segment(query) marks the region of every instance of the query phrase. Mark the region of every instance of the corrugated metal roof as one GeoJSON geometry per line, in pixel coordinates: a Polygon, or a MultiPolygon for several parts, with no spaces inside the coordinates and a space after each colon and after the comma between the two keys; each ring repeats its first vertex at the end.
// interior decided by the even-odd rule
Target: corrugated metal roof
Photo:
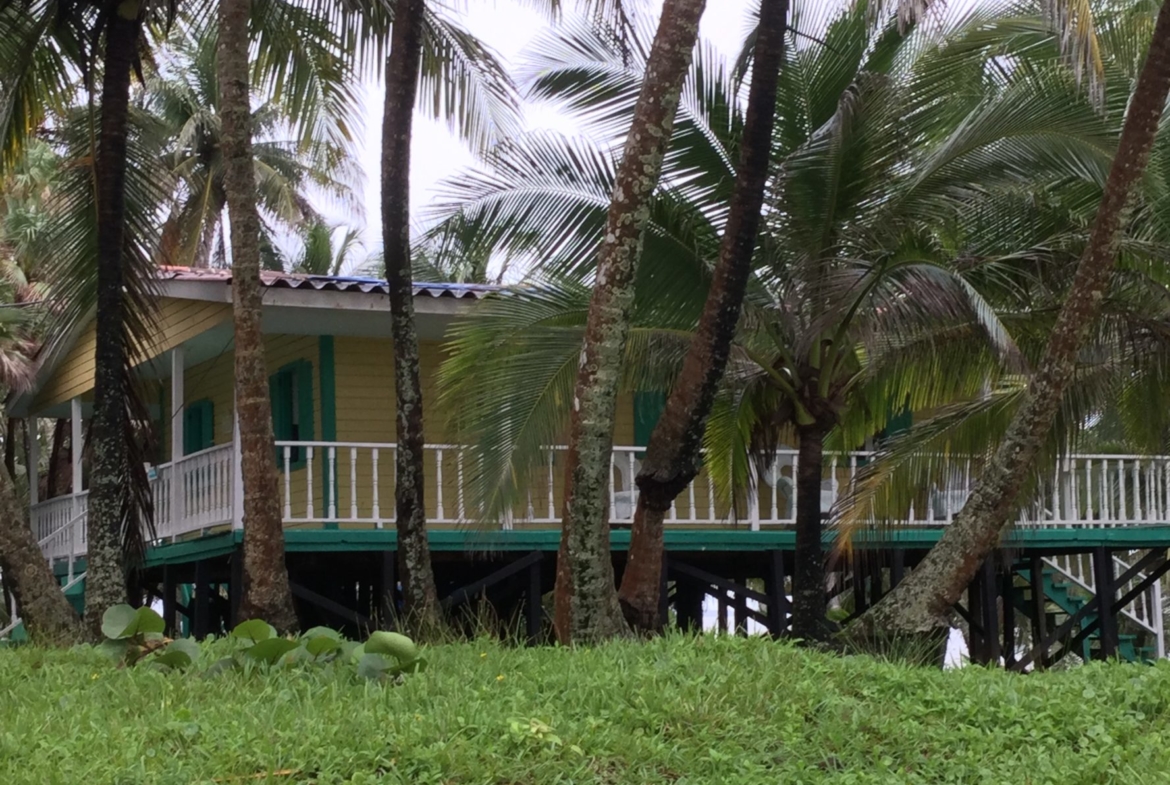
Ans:
{"type": "MultiPolygon", "coordinates": [[[[350,276],[329,276],[298,274],[269,271],[261,271],[261,281],[264,286],[274,288],[307,289],[330,291],[389,294],[389,286],[385,280],[370,277],[350,276]]],[[[480,299],[490,293],[500,291],[501,287],[481,284],[437,283],[416,282],[413,287],[414,296],[427,295],[434,297],[469,298],[480,299]]],[[[217,269],[161,266],[158,273],[160,280],[167,281],[215,282],[230,284],[232,276],[231,269],[217,269]]]]}

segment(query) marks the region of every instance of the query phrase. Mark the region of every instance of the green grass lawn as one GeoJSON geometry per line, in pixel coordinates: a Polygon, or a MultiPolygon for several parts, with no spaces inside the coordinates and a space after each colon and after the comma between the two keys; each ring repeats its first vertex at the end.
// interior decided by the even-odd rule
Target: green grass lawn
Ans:
{"type": "Polygon", "coordinates": [[[0,650],[0,783],[125,783],[158,785],[201,782],[436,783],[874,783],[1170,783],[1170,666],[1091,665],[1071,671],[1022,676],[975,668],[942,672],[800,651],[760,639],[674,637],[645,644],[618,644],[587,650],[505,648],[488,641],[429,648],[429,669],[397,686],[361,680],[350,669],[305,666],[268,672],[199,674],[207,659],[186,673],[115,669],[95,651],[0,650]]]}

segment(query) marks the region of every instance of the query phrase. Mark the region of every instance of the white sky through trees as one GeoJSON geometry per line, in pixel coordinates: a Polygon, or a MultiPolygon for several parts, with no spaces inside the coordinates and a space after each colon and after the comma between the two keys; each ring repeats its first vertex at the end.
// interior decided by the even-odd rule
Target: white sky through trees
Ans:
{"type": "MultiPolygon", "coordinates": [[[[467,27],[496,52],[510,71],[523,59],[525,47],[538,33],[551,24],[546,17],[532,9],[532,4],[511,0],[467,0],[461,13],[467,27]]],[[[475,159],[469,149],[447,129],[446,125],[416,113],[411,164],[411,208],[414,219],[425,211],[440,180],[473,163],[475,159]]],[[[359,141],[360,162],[365,173],[364,194],[365,213],[362,239],[367,252],[381,249],[380,209],[380,146],[383,88],[381,77],[368,79],[364,85],[364,124],[359,141]]],[[[709,0],[702,22],[701,34],[717,46],[729,61],[736,57],[746,29],[751,0],[709,0]]],[[[525,105],[525,119],[529,129],[553,129],[565,133],[580,132],[549,106],[525,105]]],[[[330,215],[330,220],[346,226],[360,226],[358,216],[330,215]]]]}

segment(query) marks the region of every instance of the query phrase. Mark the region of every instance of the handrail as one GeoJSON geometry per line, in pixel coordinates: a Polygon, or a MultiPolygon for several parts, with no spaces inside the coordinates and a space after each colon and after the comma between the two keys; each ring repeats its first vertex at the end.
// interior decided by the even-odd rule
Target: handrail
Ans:
{"type": "Polygon", "coordinates": [[[42,547],[55,537],[61,532],[73,526],[88,515],[88,510],[83,510],[67,522],[56,529],[37,542],[38,547],[42,547]]]}

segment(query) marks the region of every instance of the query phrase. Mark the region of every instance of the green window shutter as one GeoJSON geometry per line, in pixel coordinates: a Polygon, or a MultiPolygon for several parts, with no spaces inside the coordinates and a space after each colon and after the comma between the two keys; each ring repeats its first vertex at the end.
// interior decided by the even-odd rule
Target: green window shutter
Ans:
{"type": "Polygon", "coordinates": [[[299,430],[298,441],[314,441],[314,422],[313,371],[311,362],[302,360],[295,363],[296,387],[296,393],[298,397],[299,430]]]}
{"type": "MultiPolygon", "coordinates": [[[[283,367],[270,377],[269,383],[274,435],[276,441],[310,441],[314,439],[312,364],[302,360],[283,367]]],[[[298,469],[305,465],[307,454],[302,448],[291,448],[289,469],[298,469]]],[[[276,453],[277,464],[280,471],[284,469],[283,448],[277,448],[276,453]]]]}
{"type": "Polygon", "coordinates": [[[650,437],[665,407],[666,396],[664,392],[635,392],[634,397],[634,446],[647,446],[650,437]]]}
{"type": "Polygon", "coordinates": [[[208,448],[214,445],[214,411],[212,402],[208,400],[201,400],[190,404],[184,409],[184,455],[188,455],[208,448]]]}

